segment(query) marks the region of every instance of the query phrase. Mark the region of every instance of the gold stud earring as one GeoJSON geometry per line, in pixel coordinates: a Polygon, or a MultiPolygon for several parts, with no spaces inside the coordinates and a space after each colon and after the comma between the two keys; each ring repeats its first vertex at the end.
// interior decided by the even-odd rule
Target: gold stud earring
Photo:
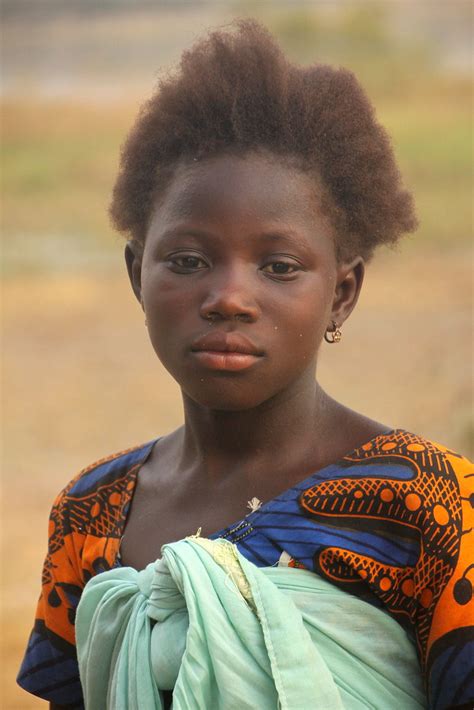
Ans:
{"type": "Polygon", "coordinates": [[[326,329],[324,336],[324,340],[328,343],[332,344],[335,343],[339,343],[342,337],[342,333],[335,321],[331,321],[331,326],[326,329]]]}

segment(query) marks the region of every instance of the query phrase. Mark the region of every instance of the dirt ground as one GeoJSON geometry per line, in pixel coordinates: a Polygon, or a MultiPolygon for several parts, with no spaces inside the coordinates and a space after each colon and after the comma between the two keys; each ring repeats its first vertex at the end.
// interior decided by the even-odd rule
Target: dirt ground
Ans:
{"type": "MultiPolygon", "coordinates": [[[[142,316],[122,273],[51,277],[11,277],[4,286],[4,396],[4,460],[2,529],[4,550],[3,589],[3,708],[27,710],[45,705],[16,688],[14,680],[31,625],[39,589],[41,566],[46,544],[47,517],[53,497],[81,467],[102,456],[175,428],[182,421],[179,390],[157,361],[147,339],[142,316]]],[[[465,250],[421,255],[408,246],[402,254],[384,253],[369,268],[364,292],[357,310],[345,328],[342,342],[337,346],[323,345],[319,378],[332,395],[389,425],[404,427],[467,453],[473,429],[469,419],[472,401],[470,320],[470,256],[465,250]]]]}
{"type": "Polygon", "coordinates": [[[433,3],[411,0],[409,13],[402,3],[358,3],[239,2],[161,3],[135,3],[29,2],[7,0],[2,37],[2,208],[3,266],[7,275],[3,292],[3,457],[1,538],[3,547],[0,707],[8,710],[46,707],[17,688],[14,681],[33,619],[47,539],[47,521],[52,499],[77,471],[98,458],[172,430],[182,422],[179,389],[155,359],[140,312],[122,272],[109,267],[118,239],[108,222],[107,211],[121,144],[139,107],[160,75],[204,28],[220,25],[238,15],[252,13],[277,34],[292,57],[301,62],[318,61],[350,67],[361,80],[391,137],[407,187],[414,192],[421,225],[415,237],[404,241],[401,254],[382,253],[369,268],[363,295],[337,346],[322,345],[319,380],[333,396],[383,422],[412,430],[472,456],[472,254],[468,251],[472,222],[472,173],[469,146],[472,141],[472,107],[470,9],[466,3],[433,3]]]}

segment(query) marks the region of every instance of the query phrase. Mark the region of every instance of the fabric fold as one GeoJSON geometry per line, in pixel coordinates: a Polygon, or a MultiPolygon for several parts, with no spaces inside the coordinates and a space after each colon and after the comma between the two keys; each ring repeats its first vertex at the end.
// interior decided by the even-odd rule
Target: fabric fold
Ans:
{"type": "Polygon", "coordinates": [[[349,599],[348,620],[367,611],[367,605],[307,571],[288,568],[258,568],[243,557],[229,541],[190,538],[162,547],[162,557],[140,573],[130,568],[115,569],[91,579],[85,588],[77,611],[76,628],[79,665],[87,710],[162,710],[162,690],[173,689],[173,710],[241,710],[258,708],[262,710],[356,710],[368,707],[419,710],[425,706],[415,649],[399,625],[385,613],[371,607],[371,635],[387,641],[382,659],[354,655],[359,641],[349,627],[341,632],[340,618],[325,618],[336,600],[342,610],[349,599]],[[392,667],[398,656],[409,666],[408,681],[392,667]]]}

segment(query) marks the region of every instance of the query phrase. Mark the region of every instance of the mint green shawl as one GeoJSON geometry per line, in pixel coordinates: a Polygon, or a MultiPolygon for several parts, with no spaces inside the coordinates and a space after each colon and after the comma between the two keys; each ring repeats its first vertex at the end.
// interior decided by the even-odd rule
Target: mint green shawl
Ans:
{"type": "Polygon", "coordinates": [[[173,688],[173,710],[366,710],[420,710],[426,706],[415,648],[399,624],[386,613],[342,591],[308,571],[291,568],[258,568],[243,557],[228,541],[193,537],[162,547],[163,557],[140,572],[130,568],[120,568],[95,576],[86,585],[77,611],[76,634],[80,673],[87,710],[161,710],[163,706],[160,690],[173,688]]]}

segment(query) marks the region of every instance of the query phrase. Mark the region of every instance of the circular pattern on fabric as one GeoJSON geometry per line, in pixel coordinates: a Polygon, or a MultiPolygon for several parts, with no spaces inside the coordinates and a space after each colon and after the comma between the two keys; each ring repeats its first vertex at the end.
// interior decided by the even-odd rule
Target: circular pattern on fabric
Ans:
{"type": "Polygon", "coordinates": [[[410,578],[408,578],[402,583],[401,588],[402,592],[408,597],[412,597],[414,593],[414,580],[410,578]]]}
{"type": "Polygon", "coordinates": [[[411,451],[412,452],[421,452],[425,451],[426,447],[424,445],[417,443],[412,443],[407,445],[407,450],[411,451]]]}
{"type": "Polygon", "coordinates": [[[460,605],[464,605],[470,602],[472,598],[473,594],[473,589],[472,584],[469,579],[465,577],[460,579],[455,583],[453,591],[453,595],[456,602],[460,605]]]}
{"type": "Polygon", "coordinates": [[[363,491],[359,490],[356,490],[354,493],[354,497],[357,499],[359,499],[363,498],[363,491]]]}
{"type": "Polygon", "coordinates": [[[389,442],[381,446],[383,451],[389,451],[394,449],[398,445],[394,442],[389,442]]]}
{"type": "Polygon", "coordinates": [[[108,499],[110,505],[115,506],[119,506],[121,502],[121,496],[118,492],[114,492],[112,493],[111,493],[108,499]]]}
{"type": "Polygon", "coordinates": [[[90,512],[91,518],[95,518],[99,516],[101,512],[101,506],[99,502],[95,502],[91,508],[90,512]]]}
{"type": "Polygon", "coordinates": [[[433,509],[433,516],[435,520],[440,526],[444,526],[448,523],[450,518],[449,513],[444,506],[440,504],[436,504],[433,509]]]}
{"type": "Polygon", "coordinates": [[[419,495],[415,493],[409,493],[405,498],[405,504],[408,510],[413,511],[418,510],[421,505],[421,499],[419,495]]]}
{"type": "Polygon", "coordinates": [[[430,605],[432,601],[433,597],[433,593],[431,589],[427,588],[425,588],[422,593],[420,597],[420,603],[424,608],[428,608],[430,605]]]}
{"type": "Polygon", "coordinates": [[[380,497],[383,502],[390,502],[394,499],[394,495],[393,491],[389,488],[383,488],[380,492],[380,497]]]}
{"type": "Polygon", "coordinates": [[[385,576],[380,579],[379,586],[382,591],[389,591],[392,586],[392,581],[389,577],[385,576]]]}

